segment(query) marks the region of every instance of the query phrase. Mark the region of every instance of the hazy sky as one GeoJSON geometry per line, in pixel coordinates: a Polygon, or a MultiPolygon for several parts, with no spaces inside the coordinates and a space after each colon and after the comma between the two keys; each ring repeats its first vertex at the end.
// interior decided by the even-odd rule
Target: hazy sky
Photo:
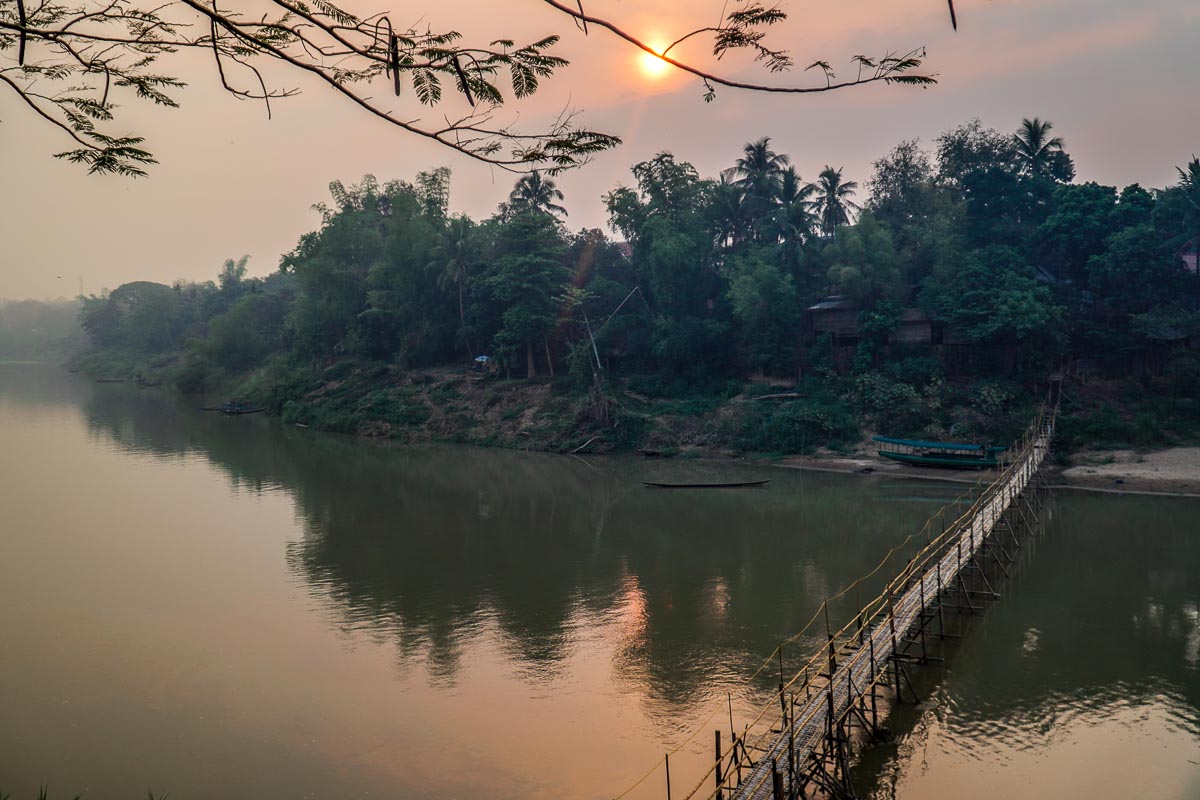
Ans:
{"type": "MultiPolygon", "coordinates": [[[[712,105],[701,101],[702,87],[681,74],[647,78],[633,49],[596,28],[586,37],[539,0],[447,0],[398,4],[392,19],[460,30],[476,43],[503,36],[527,41],[556,31],[564,37],[558,52],[574,62],[533,99],[512,107],[531,125],[569,104],[584,109],[583,124],[623,136],[625,145],[560,178],[572,227],[605,225],[601,195],[630,179],[629,165],[668,149],[709,176],[733,162],[746,142],[767,135],[809,180],[826,164],[844,167],[848,177],[866,183],[872,161],[902,139],[918,137],[928,144],[940,131],[974,116],[999,129],[1013,130],[1024,116],[1050,118],[1076,161],[1080,180],[1159,187],[1175,181],[1174,169],[1200,150],[1200,2],[1188,0],[958,0],[960,29],[952,33],[943,0],[860,0],[836,3],[784,0],[792,19],[773,34],[775,46],[790,49],[800,64],[822,57],[845,69],[849,55],[928,46],[927,66],[941,81],[930,89],[877,85],[820,95],[785,97],[721,91],[712,105]]],[[[420,170],[443,165],[453,168],[452,209],[483,218],[506,196],[515,177],[388,127],[312,84],[297,98],[276,103],[272,122],[258,105],[223,94],[210,63],[189,55],[184,62],[162,61],[188,82],[179,110],[151,109],[129,100],[119,123],[143,136],[160,161],[147,180],[88,176],[80,168],[50,158],[69,144],[6,93],[0,99],[0,297],[51,297],[96,292],[132,280],[201,280],[213,278],[226,258],[249,254],[251,274],[266,274],[319,220],[311,205],[327,199],[330,180],[357,181],[363,174],[410,179],[420,170]]],[[[669,41],[695,27],[716,23],[721,0],[588,0],[586,7],[651,40],[669,41]]],[[[362,12],[387,9],[389,0],[351,0],[346,6],[362,12]]],[[[756,74],[744,60],[725,61],[720,68],[744,78],[756,74]]],[[[409,116],[428,116],[406,92],[409,116]]],[[[296,85],[296,78],[276,69],[277,84],[296,85]]],[[[702,47],[678,52],[701,61],[702,47]]]]}

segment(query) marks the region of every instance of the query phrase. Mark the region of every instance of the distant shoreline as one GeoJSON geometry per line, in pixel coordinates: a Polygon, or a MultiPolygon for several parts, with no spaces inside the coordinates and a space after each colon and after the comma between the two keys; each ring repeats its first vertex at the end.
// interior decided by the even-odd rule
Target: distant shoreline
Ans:
{"type": "MultiPolygon", "coordinates": [[[[1080,456],[1081,463],[1065,468],[1049,464],[1044,467],[1052,489],[1112,494],[1200,498],[1200,447],[1172,447],[1140,454],[1130,451],[1092,451],[1080,456]]],[[[867,451],[853,455],[822,454],[814,456],[790,456],[773,463],[782,468],[849,474],[862,474],[889,478],[973,484],[992,472],[938,470],[884,462],[867,451]]]]}

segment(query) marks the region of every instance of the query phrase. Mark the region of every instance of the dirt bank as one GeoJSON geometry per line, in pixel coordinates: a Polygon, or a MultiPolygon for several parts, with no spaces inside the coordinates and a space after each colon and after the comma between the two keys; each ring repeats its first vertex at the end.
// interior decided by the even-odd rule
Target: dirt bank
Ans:
{"type": "Polygon", "coordinates": [[[1073,464],[1058,474],[1059,481],[1068,486],[1122,491],[1179,494],[1200,494],[1200,447],[1176,447],[1167,449],[1142,453],[1129,450],[1079,452],[1072,457],[1073,464]]]}
{"type": "MultiPolygon", "coordinates": [[[[1091,451],[1073,456],[1073,465],[1067,468],[1051,464],[1045,466],[1048,481],[1056,488],[1126,493],[1200,496],[1200,447],[1178,447],[1143,453],[1128,450],[1114,451],[1091,451]]],[[[947,481],[961,483],[987,482],[995,476],[993,471],[968,471],[921,468],[880,459],[870,448],[861,448],[849,454],[821,452],[808,456],[791,456],[775,463],[786,468],[864,474],[911,479],[947,481]]]]}

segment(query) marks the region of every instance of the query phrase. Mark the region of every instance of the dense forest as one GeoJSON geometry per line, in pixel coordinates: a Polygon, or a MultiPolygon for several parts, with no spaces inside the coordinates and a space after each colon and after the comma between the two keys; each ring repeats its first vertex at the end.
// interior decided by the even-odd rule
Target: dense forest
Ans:
{"type": "MultiPolygon", "coordinates": [[[[350,432],[391,432],[429,420],[431,405],[454,408],[460,389],[432,401],[399,388],[450,364],[461,378],[479,355],[491,358],[487,406],[504,385],[535,383],[567,417],[542,444],[563,448],[599,434],[607,446],[634,446],[665,437],[668,445],[688,445],[680,427],[656,431],[660,416],[709,416],[733,397],[748,407],[715,423],[722,436],[692,435],[750,450],[782,452],[854,441],[863,425],[896,433],[1002,437],[1011,433],[1053,371],[1109,392],[1076,392],[1076,423],[1065,435],[1100,443],[1152,443],[1194,433],[1200,420],[1200,274],[1200,159],[1178,167],[1178,182],[1162,189],[1074,182],[1075,164],[1049,122],[1026,118],[1013,134],[990,129],[975,120],[946,131],[927,148],[907,140],[877,160],[864,187],[831,166],[806,182],[767,138],[747,144],[728,169],[708,179],[667,151],[632,167],[632,183],[604,196],[612,232],[570,229],[555,180],[537,172],[521,177],[493,216],[480,222],[450,211],[451,175],[444,167],[401,181],[331,184],[332,203],[315,206],[323,219],[265,279],[246,277],[246,259],[227,261],[215,282],[167,285],[139,281],[84,300],[81,322],[95,348],[80,364],[168,381],[185,392],[229,392],[265,404],[287,420],[350,432]],[[749,402],[747,384],[758,381],[781,386],[782,402],[749,402]]],[[[460,434],[451,420],[440,433],[460,434]]]]}

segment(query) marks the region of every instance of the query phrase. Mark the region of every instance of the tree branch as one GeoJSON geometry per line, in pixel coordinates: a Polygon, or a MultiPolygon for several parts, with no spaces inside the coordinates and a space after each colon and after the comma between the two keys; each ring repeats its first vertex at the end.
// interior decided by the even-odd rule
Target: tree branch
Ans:
{"type": "MultiPolygon", "coordinates": [[[[644,41],[634,36],[610,21],[571,7],[558,0],[541,0],[553,8],[571,17],[607,30],[619,38],[683,71],[698,77],[708,85],[715,84],[732,88],[758,92],[793,94],[819,93],[882,81],[910,83],[925,85],[936,83],[935,76],[929,75],[909,74],[909,70],[919,67],[924,56],[924,48],[916,48],[899,57],[890,53],[877,61],[879,65],[875,73],[850,81],[834,82],[830,80],[823,86],[774,86],[730,79],[658,52],[644,41]]],[[[708,28],[693,31],[675,42],[672,47],[692,35],[706,31],[721,31],[725,28],[708,28]]],[[[822,65],[826,62],[818,62],[812,66],[822,65]]],[[[832,76],[832,72],[827,70],[827,76],[832,76]]]]}

